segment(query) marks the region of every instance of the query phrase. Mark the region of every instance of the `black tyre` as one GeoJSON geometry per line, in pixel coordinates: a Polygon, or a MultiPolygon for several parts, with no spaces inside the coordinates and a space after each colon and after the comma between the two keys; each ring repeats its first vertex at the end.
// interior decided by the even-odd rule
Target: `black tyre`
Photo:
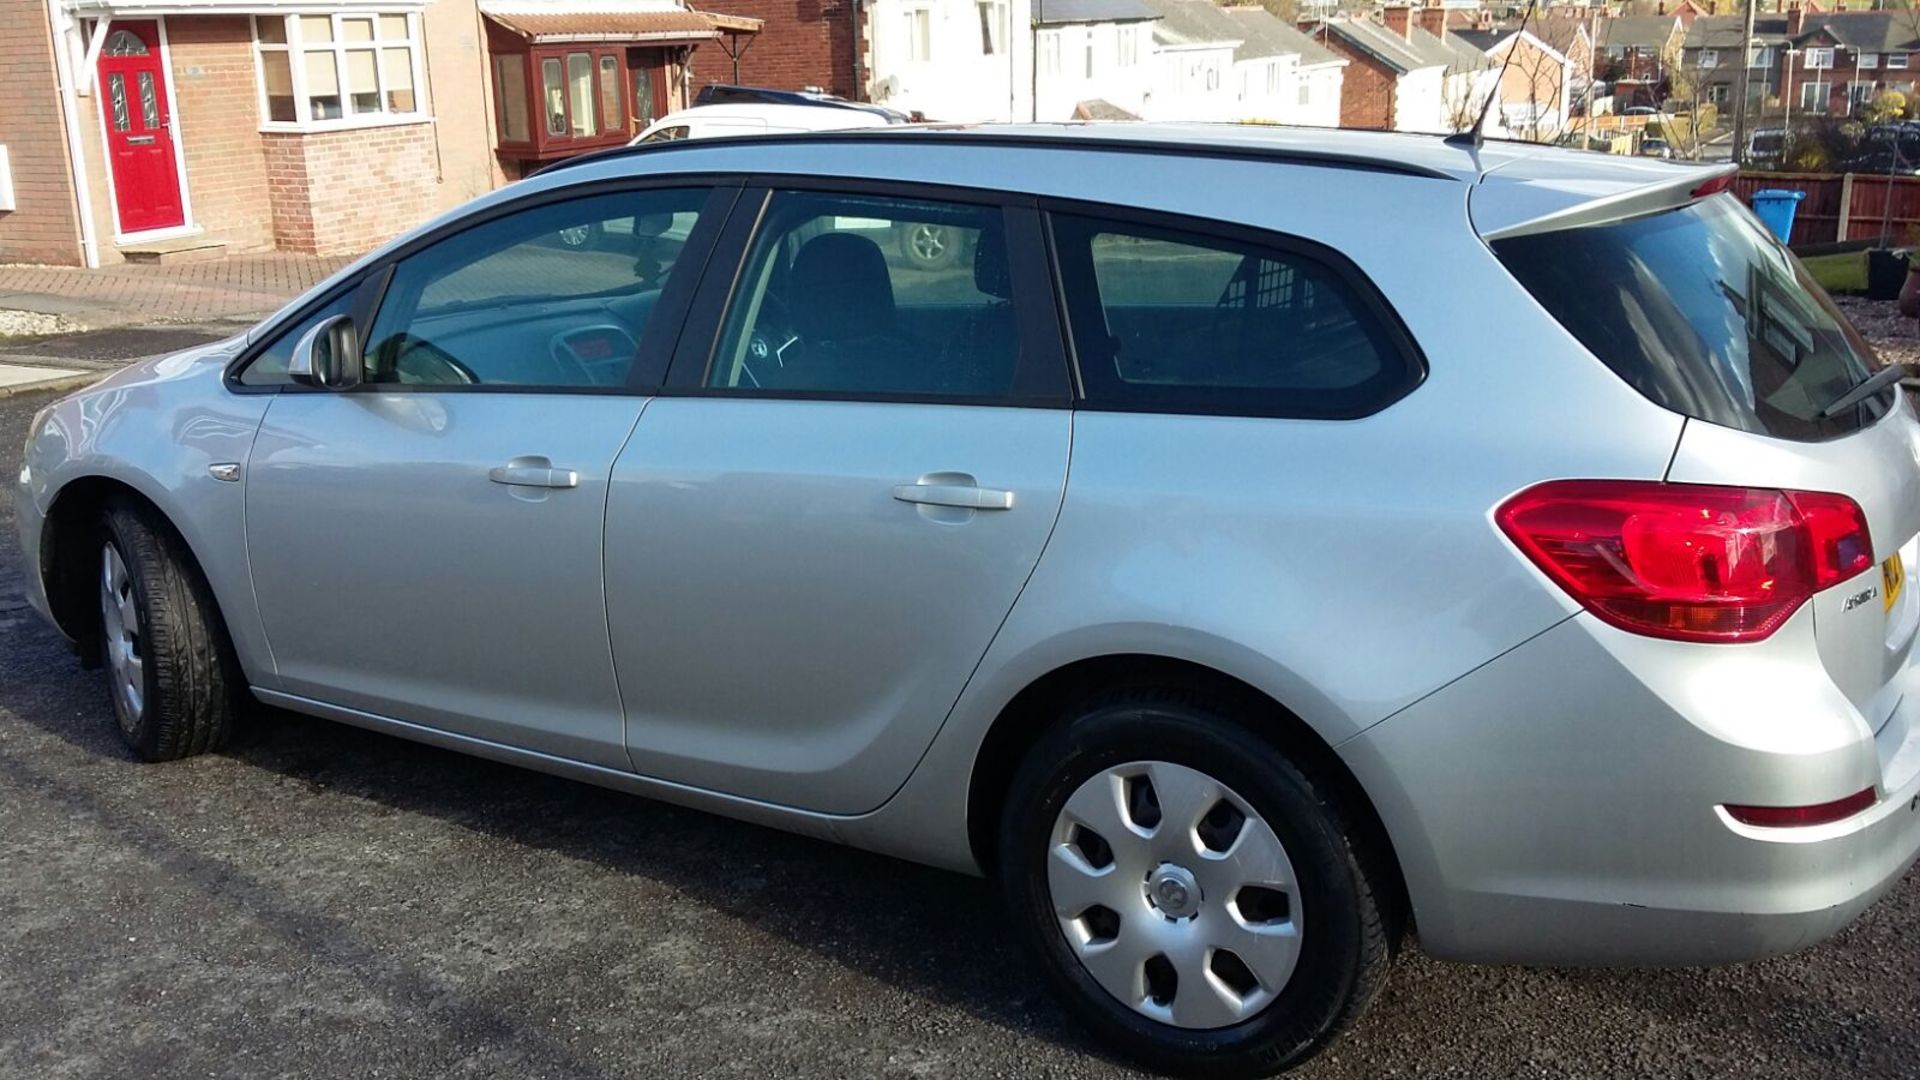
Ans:
{"type": "Polygon", "coordinates": [[[225,630],[208,586],[179,536],[147,507],[121,501],[108,507],[101,529],[98,591],[102,617],[101,648],[120,731],[133,753],[148,761],[172,760],[217,749],[226,743],[236,725],[239,678],[225,630]]]}
{"type": "Polygon", "coordinates": [[[1143,691],[1092,702],[1042,737],[1014,777],[998,840],[998,870],[1015,920],[1072,1013],[1111,1046],[1157,1069],[1176,1074],[1233,1077],[1269,1076],[1311,1056],[1355,1021],[1385,981],[1398,931],[1381,890],[1389,879],[1332,786],[1236,721],[1232,705],[1175,691],[1143,691]]]}

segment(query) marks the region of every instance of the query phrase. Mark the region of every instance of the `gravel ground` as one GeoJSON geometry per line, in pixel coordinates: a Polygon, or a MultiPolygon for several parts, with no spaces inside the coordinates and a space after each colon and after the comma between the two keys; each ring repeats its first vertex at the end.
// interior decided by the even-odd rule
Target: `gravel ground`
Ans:
{"type": "Polygon", "coordinates": [[[1871,343],[1882,360],[1888,363],[1902,363],[1920,371],[1920,322],[1900,315],[1892,301],[1875,301],[1845,296],[1835,298],[1836,303],[1861,334],[1871,343]]]}
{"type": "MultiPolygon", "coordinates": [[[[1138,1075],[1102,1054],[1063,1017],[1012,942],[987,884],[322,722],[268,712],[231,752],[159,767],[132,762],[116,737],[106,690],[20,602],[9,487],[0,488],[0,1077],[244,1076],[795,1077],[1121,1077],[1138,1075]]],[[[1794,957],[1740,967],[1644,972],[1533,970],[1439,964],[1410,949],[1361,1027],[1297,1075],[1315,1080],[1390,1077],[1913,1077],[1920,1071],[1920,882],[1914,875],[1839,938],[1794,957]]],[[[11,477],[27,419],[45,396],[0,401],[0,463],[11,477]]]]}
{"type": "Polygon", "coordinates": [[[70,333],[80,329],[80,325],[63,316],[10,309],[0,309],[0,340],[15,337],[41,336],[70,333]]]}

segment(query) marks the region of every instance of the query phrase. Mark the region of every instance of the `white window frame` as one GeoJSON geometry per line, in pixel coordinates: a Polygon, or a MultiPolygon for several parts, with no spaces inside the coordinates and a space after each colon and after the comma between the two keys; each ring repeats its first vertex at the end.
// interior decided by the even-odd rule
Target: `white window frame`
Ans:
{"type": "Polygon", "coordinates": [[[1702,49],[1699,54],[1698,65],[1704,69],[1717,68],[1720,64],[1720,53],[1718,49],[1702,49]]]}
{"type": "Polygon", "coordinates": [[[1774,65],[1775,59],[1774,48],[1767,46],[1755,46],[1749,55],[1749,68],[1770,68],[1774,65]]]}
{"type": "Polygon", "coordinates": [[[433,119],[425,101],[424,42],[419,11],[399,8],[354,8],[251,16],[250,26],[261,131],[273,132],[327,131],[421,123],[433,119]],[[330,119],[312,118],[305,60],[306,54],[332,52],[343,106],[343,116],[330,119]],[[380,112],[354,113],[345,111],[350,98],[344,53],[357,50],[373,50],[380,112]],[[296,119],[290,122],[270,119],[263,53],[279,53],[288,56],[296,119]],[[410,63],[414,110],[407,112],[386,111],[388,95],[385,49],[406,48],[410,63]],[[308,46],[303,42],[301,17],[325,16],[331,19],[332,41],[308,46]],[[373,19],[374,38],[370,41],[345,42],[341,20],[362,17],[373,19]],[[407,37],[401,40],[380,38],[381,15],[399,15],[406,20],[407,37]],[[282,19],[287,43],[263,43],[258,29],[261,22],[282,19]]]}
{"type": "Polygon", "coordinates": [[[1095,79],[1097,73],[1095,36],[1090,26],[1084,33],[1083,49],[1084,53],[1083,73],[1082,77],[1087,80],[1095,79]]]}
{"type": "Polygon", "coordinates": [[[1007,44],[1009,16],[1009,5],[1007,0],[976,0],[976,16],[986,22],[986,34],[983,43],[983,55],[1004,55],[1007,51],[1007,44]]]}
{"type": "Polygon", "coordinates": [[[1830,83],[1822,81],[1811,81],[1800,84],[1800,99],[1799,106],[1803,111],[1811,112],[1817,108],[1822,114],[1830,108],[1831,92],[1832,87],[1830,83]]]}
{"type": "Polygon", "coordinates": [[[1056,29],[1042,31],[1039,35],[1040,40],[1041,70],[1043,75],[1056,76],[1060,75],[1062,50],[1061,32],[1056,29]]]}
{"type": "Polygon", "coordinates": [[[1856,66],[1862,70],[1870,70],[1877,69],[1879,65],[1880,54],[1871,52],[1858,52],[1856,59],[1856,66]]]}
{"type": "Polygon", "coordinates": [[[1906,70],[1909,65],[1909,56],[1905,53],[1889,53],[1885,55],[1885,68],[1889,70],[1906,70]]]}
{"type": "Polygon", "coordinates": [[[933,28],[932,9],[925,6],[907,7],[904,11],[907,37],[905,52],[907,61],[915,63],[932,63],[934,33],[933,28]],[[920,32],[924,24],[925,30],[924,41],[920,32]]]}
{"type": "Polygon", "coordinates": [[[1803,56],[1803,67],[1807,70],[1830,70],[1833,66],[1835,49],[1826,47],[1816,47],[1806,49],[1803,56]]]}
{"type": "Polygon", "coordinates": [[[1875,83],[1870,80],[1852,80],[1848,86],[1848,94],[1852,107],[1857,108],[1873,99],[1875,91],[1875,83]]]}
{"type": "Polygon", "coordinates": [[[1138,27],[1130,25],[1118,27],[1116,31],[1117,45],[1117,66],[1123,68],[1135,66],[1138,58],[1138,27]]]}

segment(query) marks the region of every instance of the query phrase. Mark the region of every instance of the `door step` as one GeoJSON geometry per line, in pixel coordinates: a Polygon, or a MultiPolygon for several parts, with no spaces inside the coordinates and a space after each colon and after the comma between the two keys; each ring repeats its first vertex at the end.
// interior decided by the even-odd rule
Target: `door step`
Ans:
{"type": "Polygon", "coordinates": [[[171,264],[215,260],[224,257],[227,244],[201,236],[191,236],[146,243],[135,243],[118,248],[126,262],[142,264],[171,264]]]}

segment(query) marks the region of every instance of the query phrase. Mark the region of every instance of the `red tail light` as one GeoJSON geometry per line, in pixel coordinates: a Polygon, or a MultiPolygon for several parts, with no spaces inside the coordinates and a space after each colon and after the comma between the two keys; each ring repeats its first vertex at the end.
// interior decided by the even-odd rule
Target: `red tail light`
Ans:
{"type": "Polygon", "coordinates": [[[1774,632],[1813,594],[1873,567],[1872,548],[1864,515],[1852,499],[1833,494],[1632,481],[1574,480],[1544,483],[1514,496],[1496,511],[1497,524],[1529,558],[1585,608],[1607,622],[1633,632],[1670,639],[1710,642],[1759,641],[1774,632]]]}
{"type": "Polygon", "coordinates": [[[1785,807],[1775,806],[1744,806],[1728,804],[1724,808],[1735,820],[1747,825],[1769,827],[1799,827],[1826,824],[1843,820],[1869,808],[1876,802],[1875,789],[1870,787],[1845,798],[1817,805],[1785,807]]]}

